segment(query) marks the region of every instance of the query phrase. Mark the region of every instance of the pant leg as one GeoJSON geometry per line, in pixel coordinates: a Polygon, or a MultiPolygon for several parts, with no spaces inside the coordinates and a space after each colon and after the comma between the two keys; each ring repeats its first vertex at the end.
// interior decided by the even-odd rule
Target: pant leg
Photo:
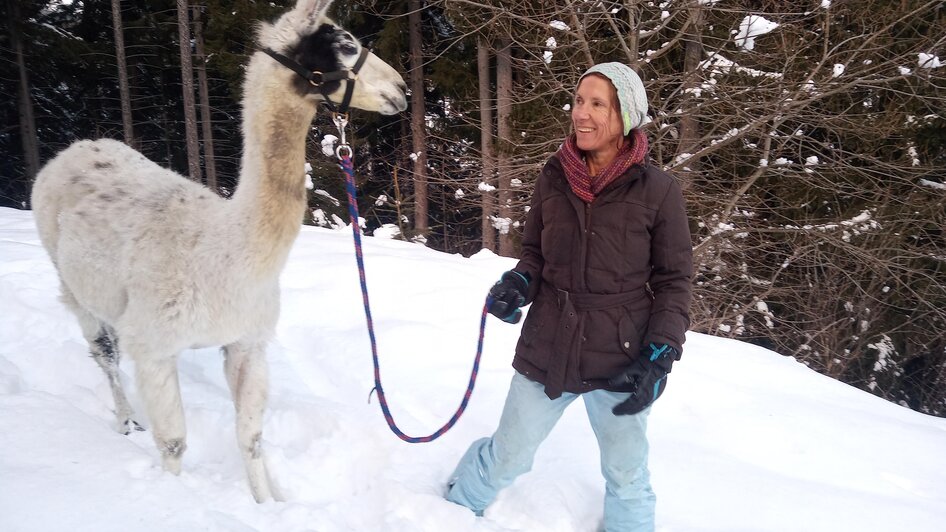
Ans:
{"type": "Polygon", "coordinates": [[[655,511],[656,497],[651,487],[647,464],[649,447],[646,437],[647,418],[650,407],[638,414],[617,416],[612,413],[612,408],[627,398],[628,394],[597,390],[583,395],[590,422],[597,438],[601,457],[601,470],[606,482],[606,490],[604,514],[604,528],[606,532],[653,532],[655,527],[655,511]]]}
{"type": "Polygon", "coordinates": [[[513,377],[499,425],[493,436],[475,441],[461,459],[449,482],[447,500],[466,507],[480,515],[496,496],[499,491],[512,483],[515,478],[531,469],[535,452],[559,419],[567,406],[579,396],[567,393],[552,401],[545,394],[543,385],[528,379],[517,372],[513,377]]]}

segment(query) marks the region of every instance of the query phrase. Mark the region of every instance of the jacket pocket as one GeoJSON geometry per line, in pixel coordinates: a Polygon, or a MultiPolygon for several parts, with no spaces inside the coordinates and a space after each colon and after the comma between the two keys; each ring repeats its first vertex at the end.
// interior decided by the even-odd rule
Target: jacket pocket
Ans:
{"type": "Polygon", "coordinates": [[[638,357],[643,339],[643,330],[646,326],[647,316],[642,316],[636,320],[633,312],[625,311],[619,320],[618,325],[618,339],[621,350],[631,359],[635,359],[638,357]]]}
{"type": "Polygon", "coordinates": [[[541,333],[544,323],[548,321],[548,309],[544,297],[537,297],[528,312],[521,332],[521,337],[522,341],[525,346],[531,346],[535,340],[541,333]]]}

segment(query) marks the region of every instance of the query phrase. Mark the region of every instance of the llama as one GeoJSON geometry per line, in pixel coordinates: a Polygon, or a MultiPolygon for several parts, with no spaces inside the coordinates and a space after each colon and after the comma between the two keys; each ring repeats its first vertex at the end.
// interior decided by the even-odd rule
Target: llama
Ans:
{"type": "MultiPolygon", "coordinates": [[[[208,189],[152,162],[125,144],[108,139],[78,141],[53,158],[38,174],[32,193],[32,204],[41,239],[59,273],[63,301],[76,315],[94,360],[101,366],[111,387],[119,431],[142,430],[132,418],[133,413],[119,378],[119,348],[134,360],[136,383],[164,469],[178,475],[187,440],[177,372],[177,356],[183,349],[222,345],[225,374],[236,409],[236,434],[253,497],[260,503],[274,496],[261,447],[261,432],[268,386],[265,346],[274,333],[279,311],[279,276],[301,225],[306,204],[304,165],[305,139],[320,100],[340,101],[348,82],[326,82],[319,91],[307,80],[260,50],[252,55],[246,70],[242,105],[244,146],[238,187],[230,200],[222,199],[208,189]]],[[[292,59],[307,71],[332,72],[351,69],[363,52],[360,42],[325,16],[333,0],[298,0],[296,6],[272,24],[261,23],[257,36],[259,48],[292,59]]],[[[351,97],[351,106],[392,115],[407,108],[404,81],[394,69],[372,54],[366,55],[351,97]]]]}

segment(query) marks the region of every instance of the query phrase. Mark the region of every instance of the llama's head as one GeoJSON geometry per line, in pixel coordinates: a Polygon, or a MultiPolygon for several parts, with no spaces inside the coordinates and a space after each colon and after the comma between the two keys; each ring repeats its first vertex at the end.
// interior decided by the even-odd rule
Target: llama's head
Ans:
{"type": "MultiPolygon", "coordinates": [[[[348,32],[326,17],[326,12],[334,0],[298,0],[296,6],[272,24],[261,24],[258,37],[259,45],[289,59],[306,72],[327,73],[353,69],[362,52],[362,44],[348,32]]],[[[388,114],[394,114],[407,109],[406,85],[397,71],[372,53],[368,53],[358,73],[350,103],[351,107],[388,114]]],[[[319,88],[314,87],[310,82],[271,59],[267,59],[277,69],[285,71],[278,75],[292,76],[292,83],[297,93],[314,101],[324,100],[326,96],[334,103],[342,102],[348,81],[327,81],[319,88]]]]}

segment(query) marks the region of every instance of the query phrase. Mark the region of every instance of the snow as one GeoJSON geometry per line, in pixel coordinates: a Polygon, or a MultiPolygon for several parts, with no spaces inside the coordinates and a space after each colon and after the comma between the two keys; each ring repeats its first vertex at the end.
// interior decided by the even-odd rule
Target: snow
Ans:
{"type": "Polygon", "coordinates": [[[920,183],[921,185],[929,187],[940,190],[946,190],[946,183],[941,183],[932,181],[925,179],[920,179],[920,183]]]}
{"type": "Polygon", "coordinates": [[[331,157],[335,155],[335,146],[339,139],[337,136],[330,134],[325,134],[323,138],[320,142],[321,148],[322,153],[326,156],[331,157]]]}
{"type": "Polygon", "coordinates": [[[308,190],[314,190],[314,183],[312,180],[311,171],[312,173],[312,167],[310,163],[306,162],[304,167],[305,177],[305,188],[308,190]]]}
{"type": "Polygon", "coordinates": [[[321,197],[326,201],[337,207],[340,206],[340,201],[328,192],[323,189],[317,189],[313,191],[317,195],[321,197]]]}
{"type": "MultiPolygon", "coordinates": [[[[594,531],[601,527],[603,491],[596,444],[582,406],[572,405],[539,451],[532,471],[519,479],[480,518],[442,499],[445,480],[470,442],[495,429],[512,373],[510,362],[520,328],[489,318],[479,376],[468,410],[451,431],[431,444],[406,445],[389,432],[376,401],[367,402],[374,381],[350,229],[303,228],[282,277],[282,316],[270,348],[270,399],[262,438],[273,478],[286,502],[253,503],[235,443],[233,408],[216,348],[184,352],[178,362],[188,426],[188,445],[180,477],[164,472],[148,431],[125,436],[115,432],[111,397],[105,377],[87,353],[76,322],[58,300],[56,274],[38,240],[30,212],[0,208],[0,489],[0,530],[22,532],[57,530],[134,531],[594,531]]],[[[682,362],[675,365],[666,394],[654,406],[649,422],[652,479],[658,498],[658,532],[730,531],[939,531],[946,517],[946,422],[890,403],[819,374],[792,359],[742,342],[689,333],[682,362]]],[[[365,237],[364,252],[385,389],[396,421],[410,435],[427,435],[441,426],[460,403],[475,352],[480,312],[487,288],[515,261],[483,251],[468,259],[395,240],[365,237]]],[[[134,407],[142,409],[133,382],[134,363],[126,356],[121,371],[134,407]]]]}
{"type": "Polygon", "coordinates": [[[784,75],[779,72],[767,72],[741,66],[737,63],[723,56],[717,52],[707,53],[708,58],[700,63],[700,68],[709,70],[711,76],[733,72],[748,75],[754,77],[764,77],[772,79],[781,79],[784,75]]]}
{"type": "Polygon", "coordinates": [[[570,31],[571,28],[565,23],[559,20],[554,20],[549,23],[549,26],[552,28],[561,31],[570,31]]]}
{"type": "Polygon", "coordinates": [[[396,238],[401,234],[399,229],[397,225],[393,224],[383,224],[381,227],[374,229],[372,235],[376,238],[392,239],[396,238]]]}
{"type": "Polygon", "coordinates": [[[759,15],[747,15],[740,24],[740,26],[735,38],[736,45],[749,51],[754,50],[755,38],[766,34],[776,29],[779,25],[759,15]]]}
{"type": "Polygon", "coordinates": [[[936,68],[940,68],[943,64],[938,56],[926,53],[918,53],[918,64],[920,68],[932,69],[936,68]]]}

